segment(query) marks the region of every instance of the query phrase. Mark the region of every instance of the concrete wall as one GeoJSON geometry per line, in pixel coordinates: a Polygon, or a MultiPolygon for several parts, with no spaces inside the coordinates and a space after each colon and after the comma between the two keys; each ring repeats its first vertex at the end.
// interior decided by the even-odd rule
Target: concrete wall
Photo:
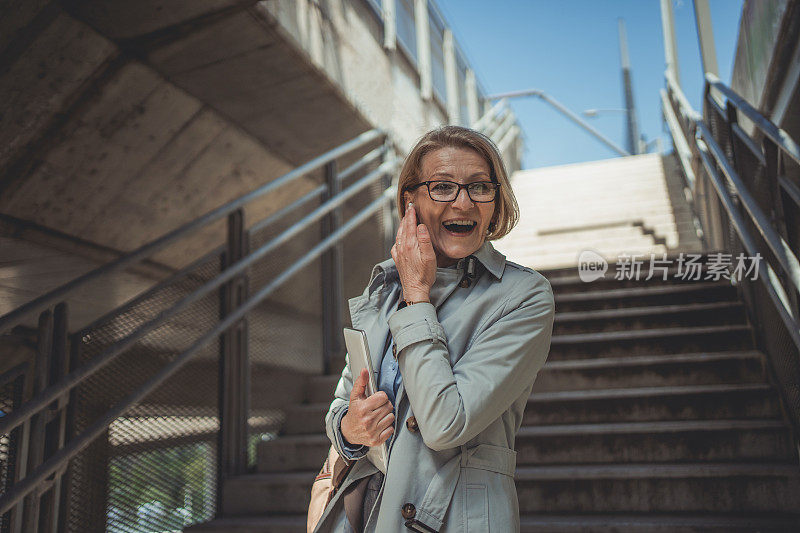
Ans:
{"type": "Polygon", "coordinates": [[[332,0],[321,2],[309,0],[277,0],[259,3],[259,7],[276,20],[289,39],[300,49],[339,86],[349,100],[370,122],[388,130],[403,151],[409,150],[420,136],[431,128],[448,123],[448,117],[440,102],[434,99],[423,99],[420,93],[420,77],[416,68],[401,50],[385,50],[383,23],[372,8],[363,0],[332,0]]]}
{"type": "MultiPolygon", "coordinates": [[[[423,69],[397,46],[387,46],[383,17],[365,0],[176,0],[166,4],[158,0],[12,1],[0,5],[0,102],[0,234],[6,244],[58,232],[60,250],[95,261],[100,247],[111,257],[136,248],[222,204],[271,181],[291,169],[375,126],[387,130],[399,152],[407,151],[422,133],[449,120],[441,93],[425,97],[423,69]]],[[[382,245],[381,216],[372,225],[356,232],[360,261],[347,271],[348,297],[360,291],[372,265],[388,256],[382,245]]],[[[218,223],[156,255],[155,261],[174,269],[220,244],[225,238],[224,223],[218,223]]],[[[319,184],[322,178],[318,172],[247,206],[246,218],[250,222],[264,218],[319,184]]],[[[301,275],[306,281],[283,288],[273,299],[302,312],[318,313],[316,281],[319,274],[317,265],[301,275]]],[[[312,227],[278,253],[283,261],[298,256],[318,240],[318,227],[312,227]]],[[[40,285],[33,276],[8,289],[34,294],[40,285]]],[[[349,213],[378,194],[374,189],[347,207],[349,213]]],[[[47,279],[52,281],[59,264],[53,263],[47,279]]],[[[263,267],[276,272],[282,260],[263,267]]],[[[36,244],[51,247],[50,237],[36,244]]]]}

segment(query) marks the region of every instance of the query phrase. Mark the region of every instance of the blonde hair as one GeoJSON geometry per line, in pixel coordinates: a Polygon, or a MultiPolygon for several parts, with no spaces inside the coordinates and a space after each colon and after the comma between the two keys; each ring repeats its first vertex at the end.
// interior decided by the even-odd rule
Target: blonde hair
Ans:
{"type": "Polygon", "coordinates": [[[408,187],[420,181],[423,157],[436,150],[449,147],[470,149],[479,154],[488,163],[491,180],[500,184],[499,193],[495,199],[495,207],[485,240],[496,240],[508,234],[519,221],[519,208],[510,184],[504,163],[496,146],[486,135],[468,128],[451,125],[447,125],[428,132],[418,142],[406,158],[398,178],[397,195],[397,204],[400,220],[405,214],[405,204],[403,196],[408,187]]]}

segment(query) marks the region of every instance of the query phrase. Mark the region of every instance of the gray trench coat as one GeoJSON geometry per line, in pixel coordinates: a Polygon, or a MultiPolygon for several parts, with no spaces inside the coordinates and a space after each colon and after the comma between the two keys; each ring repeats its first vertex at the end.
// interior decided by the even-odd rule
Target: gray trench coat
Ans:
{"type": "MultiPolygon", "coordinates": [[[[474,254],[478,261],[476,277],[468,288],[460,286],[464,260],[455,268],[438,268],[430,302],[397,309],[402,287],[392,258],[375,266],[364,294],[349,301],[353,327],[366,331],[374,368],[379,368],[386,337],[391,329],[393,347],[402,377],[395,404],[395,430],[390,440],[388,469],[377,500],[364,527],[365,532],[389,533],[410,531],[406,524],[409,519],[416,531],[503,533],[519,531],[519,506],[513,477],[516,463],[515,439],[533,383],[549,352],[554,314],[554,300],[550,283],[538,272],[508,261],[488,241],[474,254]]],[[[353,483],[378,471],[366,458],[358,459],[339,490],[326,508],[314,532],[352,532],[343,508],[342,497],[353,483]]],[[[347,361],[326,418],[327,435],[342,455],[339,423],[354,381],[347,361]]]]}

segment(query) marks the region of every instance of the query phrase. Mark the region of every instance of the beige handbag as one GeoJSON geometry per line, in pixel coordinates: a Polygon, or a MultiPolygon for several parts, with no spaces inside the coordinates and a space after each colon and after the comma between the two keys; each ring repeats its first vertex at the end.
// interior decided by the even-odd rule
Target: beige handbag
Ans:
{"type": "Polygon", "coordinates": [[[336,493],[355,461],[348,461],[344,459],[338,454],[333,446],[331,446],[325,462],[319,473],[316,477],[311,490],[311,497],[308,510],[307,527],[307,532],[312,533],[323,513],[327,505],[336,493]]]}

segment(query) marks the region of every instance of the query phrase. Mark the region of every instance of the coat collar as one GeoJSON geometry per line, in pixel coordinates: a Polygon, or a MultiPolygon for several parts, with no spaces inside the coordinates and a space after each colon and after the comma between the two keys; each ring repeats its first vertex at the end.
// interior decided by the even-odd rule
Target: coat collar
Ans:
{"type": "MultiPolygon", "coordinates": [[[[374,266],[367,293],[348,300],[353,328],[365,330],[367,336],[370,353],[374,368],[378,368],[383,354],[385,340],[389,330],[387,321],[389,315],[395,311],[401,294],[398,272],[393,259],[390,258],[374,266]]],[[[464,272],[464,259],[457,263],[456,268],[437,268],[437,276],[430,293],[431,302],[437,310],[457,288],[464,272]]],[[[481,248],[473,254],[481,265],[495,277],[501,279],[505,266],[505,256],[495,250],[489,241],[485,241],[481,248]]],[[[402,386],[398,394],[398,402],[402,392],[402,386]]],[[[480,277],[480,270],[475,273],[480,277]]]]}
{"type": "MultiPolygon", "coordinates": [[[[484,241],[483,245],[473,254],[481,265],[493,275],[496,279],[500,280],[503,274],[506,260],[505,256],[494,248],[490,241],[484,241]]],[[[371,277],[370,285],[369,289],[370,293],[376,288],[379,282],[383,287],[399,278],[397,269],[393,258],[390,258],[374,266],[371,277]]],[[[449,268],[437,268],[437,280],[444,276],[448,276],[450,272],[457,271],[459,275],[459,279],[463,275],[464,263],[466,258],[462,258],[458,262],[455,269],[449,268]]]]}

